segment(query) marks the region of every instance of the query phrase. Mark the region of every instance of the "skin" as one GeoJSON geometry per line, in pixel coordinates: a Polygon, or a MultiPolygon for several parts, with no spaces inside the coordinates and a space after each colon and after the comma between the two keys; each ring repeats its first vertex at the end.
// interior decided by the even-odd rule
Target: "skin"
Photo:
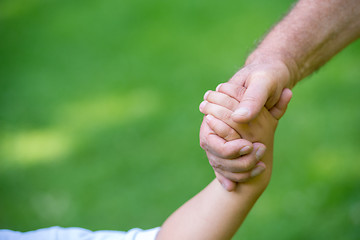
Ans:
{"type": "Polygon", "coordinates": [[[252,122],[252,126],[245,126],[241,124],[234,124],[231,128],[228,124],[232,123],[231,115],[238,103],[237,100],[224,94],[217,92],[210,92],[206,98],[212,102],[207,102],[203,109],[207,116],[208,125],[215,128],[210,128],[213,135],[223,139],[224,141],[231,142],[231,138],[241,136],[237,133],[246,134],[252,134],[253,137],[262,141],[269,147],[263,157],[263,162],[254,167],[263,173],[247,181],[237,185],[234,191],[230,192],[226,191],[216,179],[211,182],[207,187],[187,202],[176,211],[166,220],[157,236],[157,240],[163,240],[167,239],[176,240],[181,240],[185,239],[190,240],[222,240],[231,239],[236,232],[259,197],[267,187],[271,176],[273,157],[272,150],[274,133],[278,123],[278,119],[285,111],[288,103],[291,97],[291,90],[286,90],[282,95],[280,103],[275,111],[271,112],[263,108],[256,120],[252,122]],[[245,131],[251,129],[248,133],[245,131]],[[230,139],[228,141],[222,138],[230,139]]]}
{"type": "MultiPolygon", "coordinates": [[[[233,111],[239,103],[237,99],[244,93],[245,88],[229,83],[224,83],[217,88],[217,92],[209,91],[204,96],[205,101],[200,106],[200,111],[205,114],[209,114],[209,109],[216,112],[215,117],[219,119],[226,119],[224,122],[220,121],[209,123],[209,119],[205,117],[200,130],[200,145],[205,150],[210,163],[214,169],[217,178],[227,191],[232,191],[236,188],[236,183],[248,181],[255,168],[266,152],[265,139],[266,134],[262,133],[257,133],[259,130],[260,115],[249,123],[241,124],[234,122],[231,117],[233,111]],[[225,112],[220,110],[219,107],[215,107],[213,97],[217,93],[221,94],[217,97],[228,100],[223,100],[224,104],[229,110],[225,112]],[[230,135],[226,136],[221,131],[223,125],[231,126],[230,135]],[[247,146],[249,147],[249,151],[243,152],[237,151],[247,146]],[[218,134],[213,134],[216,127],[218,134]]],[[[269,113],[277,120],[281,118],[285,111],[283,108],[292,95],[291,90],[285,89],[282,94],[279,102],[269,110],[269,113]]],[[[263,108],[262,111],[268,111],[266,108],[263,108]]],[[[272,133],[269,137],[273,137],[272,133]]]]}
{"type": "MultiPolygon", "coordinates": [[[[286,88],[293,88],[298,82],[318,69],[344,48],[360,36],[360,5],[358,0],[300,0],[284,19],[273,28],[254,51],[247,59],[243,68],[238,71],[229,81],[240,92],[234,94],[232,90],[222,84],[217,90],[230,96],[234,96],[239,102],[231,117],[234,122],[241,123],[248,123],[257,117],[264,106],[270,111],[279,101],[282,91],[286,88]]],[[[215,171],[217,176],[222,175],[218,180],[227,183],[222,185],[232,184],[230,180],[235,181],[235,179],[226,179],[225,173],[217,171],[218,167],[226,168],[229,173],[238,171],[225,165],[229,162],[222,149],[216,148],[216,144],[206,127],[202,127],[200,134],[200,144],[206,147],[206,152],[217,156],[221,156],[218,160],[214,159],[215,171]]],[[[241,161],[241,156],[236,160],[241,161]]],[[[207,124],[204,119],[203,125],[207,124]]],[[[246,140],[252,141],[245,137],[246,140]]]]}
{"type": "Polygon", "coordinates": [[[247,122],[254,118],[260,111],[264,105],[269,109],[277,103],[282,89],[294,87],[298,82],[318,69],[349,44],[360,37],[360,5],[358,0],[301,0],[296,5],[282,21],[274,27],[257,48],[247,59],[244,68],[234,75],[230,82],[246,87],[247,89],[242,99],[238,99],[240,103],[233,116],[234,121],[241,122],[247,122]],[[239,114],[240,109],[244,109],[243,113],[248,112],[248,114],[239,114]]]}

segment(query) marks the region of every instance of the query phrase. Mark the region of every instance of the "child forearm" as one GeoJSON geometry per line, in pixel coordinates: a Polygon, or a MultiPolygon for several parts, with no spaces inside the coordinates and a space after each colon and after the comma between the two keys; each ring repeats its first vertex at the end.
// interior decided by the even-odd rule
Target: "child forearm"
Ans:
{"type": "MultiPolygon", "coordinates": [[[[264,173],[248,182],[239,184],[236,191],[230,192],[226,191],[217,180],[213,180],[207,187],[187,202],[171,215],[164,223],[157,237],[157,240],[193,240],[222,240],[231,239],[238,229],[255,203],[266,187],[269,181],[271,173],[271,161],[267,161],[267,168],[264,173]]],[[[273,153],[268,153],[268,158],[273,153]]]]}

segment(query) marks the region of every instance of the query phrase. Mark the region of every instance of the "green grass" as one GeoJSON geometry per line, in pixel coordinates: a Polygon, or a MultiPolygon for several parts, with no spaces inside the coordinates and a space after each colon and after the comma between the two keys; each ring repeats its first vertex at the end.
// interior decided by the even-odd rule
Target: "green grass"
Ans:
{"type": "MultiPolygon", "coordinates": [[[[197,108],[205,91],[230,78],[241,65],[255,43],[291,6],[292,1],[168,1],[85,1],[5,0],[0,3],[0,227],[23,231],[56,225],[85,227],[92,230],[103,229],[126,230],[133,227],[149,228],[159,226],[171,212],[204,187],[212,179],[213,174],[198,143],[198,132],[202,117],[197,108]]],[[[234,239],[358,239],[360,234],[359,149],[360,140],[359,79],[360,44],[357,42],[341,53],[326,66],[294,89],[294,97],[276,135],[274,173],[272,182],[234,239]]]]}

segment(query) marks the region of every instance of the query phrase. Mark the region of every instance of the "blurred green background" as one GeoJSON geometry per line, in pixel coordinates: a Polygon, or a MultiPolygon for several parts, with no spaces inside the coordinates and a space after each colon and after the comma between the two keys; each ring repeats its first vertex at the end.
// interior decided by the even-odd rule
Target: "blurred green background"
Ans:
{"type": "MultiPolygon", "coordinates": [[[[198,143],[198,132],[202,117],[197,108],[206,90],[215,88],[218,83],[227,81],[242,65],[247,55],[266,31],[285,14],[293,2],[287,0],[265,1],[135,0],[89,0],[85,1],[53,0],[0,0],[0,227],[23,231],[56,225],[84,227],[93,230],[105,229],[124,230],[135,227],[148,228],[159,226],[169,214],[204,187],[214,176],[198,143]]],[[[294,96],[287,113],[280,123],[276,136],[274,173],[272,182],[234,239],[359,239],[360,235],[360,80],[360,43],[356,42],[341,53],[326,66],[294,89],[294,96]]]]}

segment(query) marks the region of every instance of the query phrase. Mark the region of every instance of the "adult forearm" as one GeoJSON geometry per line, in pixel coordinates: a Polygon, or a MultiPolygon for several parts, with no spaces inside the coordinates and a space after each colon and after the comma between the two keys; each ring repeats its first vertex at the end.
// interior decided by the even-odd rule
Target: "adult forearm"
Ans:
{"type": "Polygon", "coordinates": [[[288,86],[292,87],[300,80],[309,75],[324,64],[337,53],[360,36],[360,4],[359,0],[300,0],[285,18],[271,30],[255,51],[247,59],[246,64],[250,64],[267,61],[281,61],[287,66],[291,77],[288,86]]]}

